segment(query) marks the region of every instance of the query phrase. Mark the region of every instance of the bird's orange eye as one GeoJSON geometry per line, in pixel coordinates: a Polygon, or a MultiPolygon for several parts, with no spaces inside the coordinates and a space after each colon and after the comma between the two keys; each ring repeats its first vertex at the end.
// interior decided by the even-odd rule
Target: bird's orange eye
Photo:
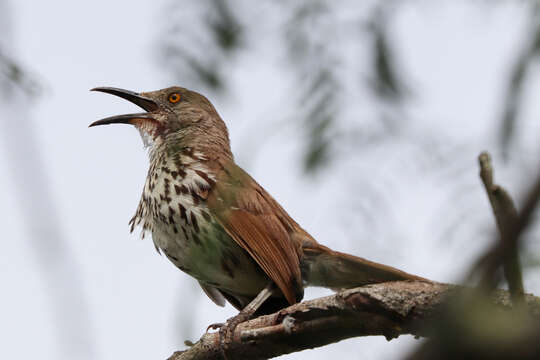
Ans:
{"type": "Polygon", "coordinates": [[[171,93],[168,98],[169,102],[174,103],[178,103],[176,102],[180,101],[181,97],[179,93],[171,93]]]}

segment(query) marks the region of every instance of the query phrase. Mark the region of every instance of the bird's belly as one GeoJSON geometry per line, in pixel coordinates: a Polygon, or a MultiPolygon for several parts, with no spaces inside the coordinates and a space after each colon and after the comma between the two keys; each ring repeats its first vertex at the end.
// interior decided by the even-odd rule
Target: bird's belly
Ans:
{"type": "Polygon", "coordinates": [[[155,245],[180,269],[203,283],[227,290],[234,294],[254,296],[259,293],[268,283],[268,278],[247,252],[243,249],[216,223],[201,224],[197,233],[188,228],[175,231],[167,227],[154,227],[152,234],[155,245]]]}

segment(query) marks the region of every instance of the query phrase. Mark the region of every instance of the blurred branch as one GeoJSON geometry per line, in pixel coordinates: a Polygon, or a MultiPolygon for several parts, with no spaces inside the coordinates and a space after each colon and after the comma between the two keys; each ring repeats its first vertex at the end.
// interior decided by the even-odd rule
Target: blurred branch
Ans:
{"type": "Polygon", "coordinates": [[[510,80],[507,91],[506,99],[502,116],[499,138],[504,157],[507,158],[510,145],[515,133],[516,125],[524,90],[525,82],[529,71],[540,54],[540,5],[536,0],[530,5],[534,7],[531,12],[531,25],[530,38],[528,44],[517,57],[515,64],[511,72],[510,80]]]}
{"type": "MultiPolygon", "coordinates": [[[[472,291],[466,288],[452,285],[429,282],[405,282],[401,281],[370,285],[344,291],[331,296],[311,300],[296,304],[271,315],[262,316],[239,325],[235,331],[228,358],[265,359],[289,353],[322,346],[352,337],[375,335],[383,335],[389,340],[405,334],[411,334],[417,336],[430,336],[430,329],[424,325],[436,317],[452,298],[472,291]]],[[[218,333],[207,333],[188,350],[175,352],[168,360],[223,359],[218,333]]],[[[499,289],[493,295],[490,302],[498,311],[506,311],[513,308],[509,293],[499,289]]],[[[533,321],[540,323],[540,298],[526,294],[525,299],[529,310],[528,314],[533,321]]]]}
{"type": "MultiPolygon", "coordinates": [[[[511,234],[514,225],[518,219],[518,214],[512,199],[506,190],[493,182],[493,170],[490,155],[486,152],[479,154],[480,175],[493,210],[500,235],[500,241],[507,241],[511,239],[511,234]]],[[[504,252],[504,272],[513,300],[518,301],[522,301],[524,290],[519,255],[517,245],[517,241],[513,241],[508,247],[506,252],[504,252]]]]}

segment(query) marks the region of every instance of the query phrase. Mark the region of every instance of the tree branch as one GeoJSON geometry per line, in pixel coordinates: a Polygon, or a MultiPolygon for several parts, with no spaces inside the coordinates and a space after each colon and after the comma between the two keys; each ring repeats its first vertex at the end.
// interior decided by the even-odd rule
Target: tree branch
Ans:
{"type": "MultiPolygon", "coordinates": [[[[500,236],[500,242],[510,242],[504,246],[508,249],[504,254],[504,273],[513,299],[521,302],[524,291],[517,241],[512,241],[514,228],[519,219],[518,214],[513,201],[508,192],[501,186],[494,183],[493,178],[493,168],[491,164],[491,158],[488,152],[483,152],[479,155],[480,177],[483,183],[495,217],[500,236]]],[[[493,274],[490,274],[482,280],[489,283],[493,278],[493,274]]]]}
{"type": "MultiPolygon", "coordinates": [[[[365,286],[344,291],[330,296],[307,301],[285,308],[274,314],[262,316],[239,325],[236,329],[228,355],[228,359],[265,359],[289,353],[322,346],[356,336],[383,335],[389,340],[405,334],[420,336],[430,336],[430,330],[425,325],[436,318],[451,300],[472,290],[460,286],[428,282],[413,282],[399,281],[365,286]]],[[[188,350],[175,352],[168,360],[223,359],[218,333],[207,333],[188,350]]],[[[513,308],[509,292],[497,289],[490,297],[490,302],[499,310],[509,310],[513,308]]],[[[540,298],[530,295],[525,295],[529,317],[538,322],[540,318],[540,298]]]]}

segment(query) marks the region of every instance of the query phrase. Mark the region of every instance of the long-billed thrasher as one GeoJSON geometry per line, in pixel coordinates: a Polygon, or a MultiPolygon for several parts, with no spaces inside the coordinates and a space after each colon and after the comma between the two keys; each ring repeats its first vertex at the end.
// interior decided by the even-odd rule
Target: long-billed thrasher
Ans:
{"type": "Polygon", "coordinates": [[[161,251],[180,269],[196,279],[206,294],[219,306],[224,306],[226,300],[248,317],[258,309],[257,313],[268,313],[302,300],[305,286],[320,286],[337,290],[375,283],[398,280],[424,280],[417,276],[355,256],[335,251],[318,243],[288,215],[286,211],[248,174],[234,162],[226,126],[209,100],[199,93],[180,87],[173,87],[151,92],[139,93],[111,87],[100,87],[91,89],[119,96],[141,107],[146,112],[109,117],[95,122],[91,126],[119,123],[134,125],[140,132],[144,142],[149,148],[150,165],[140,202],[131,222],[131,230],[141,224],[143,233],[150,232],[156,248],[161,251]]]}

